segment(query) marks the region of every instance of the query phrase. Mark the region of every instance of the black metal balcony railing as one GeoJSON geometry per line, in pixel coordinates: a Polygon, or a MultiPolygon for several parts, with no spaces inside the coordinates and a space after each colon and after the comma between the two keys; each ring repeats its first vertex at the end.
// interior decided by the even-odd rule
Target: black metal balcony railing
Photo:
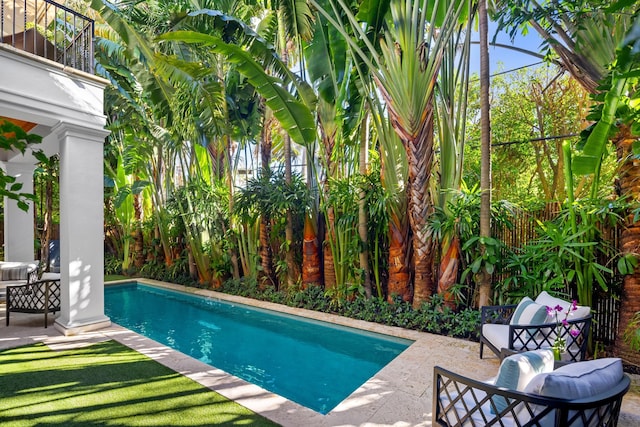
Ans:
{"type": "Polygon", "coordinates": [[[93,42],[95,21],[69,8],[50,0],[0,0],[0,26],[1,42],[70,67],[93,74],[94,62],[93,42]]]}

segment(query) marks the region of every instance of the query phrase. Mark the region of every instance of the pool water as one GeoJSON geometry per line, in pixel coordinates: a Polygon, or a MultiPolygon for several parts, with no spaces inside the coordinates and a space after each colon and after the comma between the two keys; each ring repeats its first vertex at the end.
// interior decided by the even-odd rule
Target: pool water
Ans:
{"type": "Polygon", "coordinates": [[[326,414],[410,345],[412,341],[335,325],[327,323],[159,288],[140,284],[125,284],[105,286],[105,311],[112,321],[136,332],[320,413],[326,414]]]}

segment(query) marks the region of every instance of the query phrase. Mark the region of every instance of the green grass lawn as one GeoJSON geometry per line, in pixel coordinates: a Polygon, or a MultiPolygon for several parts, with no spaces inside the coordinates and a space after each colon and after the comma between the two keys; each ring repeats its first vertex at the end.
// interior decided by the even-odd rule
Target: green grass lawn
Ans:
{"type": "Polygon", "coordinates": [[[114,341],[107,341],[82,348],[65,351],[53,351],[43,344],[37,344],[0,351],[0,424],[4,427],[53,426],[184,426],[241,425],[273,426],[277,425],[262,417],[135,351],[114,341]]]}
{"type": "Polygon", "coordinates": [[[104,281],[106,282],[118,280],[127,280],[125,279],[136,280],[132,278],[127,276],[121,275],[105,275],[104,277],[104,281]]]}

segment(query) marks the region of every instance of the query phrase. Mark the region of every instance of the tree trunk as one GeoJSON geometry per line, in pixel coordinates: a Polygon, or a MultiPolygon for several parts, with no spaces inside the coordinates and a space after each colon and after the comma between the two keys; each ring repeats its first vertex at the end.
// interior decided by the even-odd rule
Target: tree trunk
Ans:
{"type": "MultiPolygon", "coordinates": [[[[260,217],[260,229],[259,233],[260,245],[260,254],[261,270],[259,273],[259,281],[277,287],[273,266],[273,253],[271,245],[271,218],[263,211],[260,217]]],[[[266,111],[261,134],[261,141],[260,150],[263,176],[270,174],[270,166],[272,150],[271,125],[273,119],[269,111],[266,111]]]]}
{"type": "MultiPolygon", "coordinates": [[[[635,271],[631,274],[625,275],[623,281],[623,289],[620,301],[620,321],[615,343],[614,353],[630,363],[640,367],[640,352],[632,350],[622,337],[624,332],[635,314],[640,311],[640,268],[636,267],[635,271]]],[[[640,167],[632,151],[632,146],[638,139],[631,136],[629,128],[622,128],[614,140],[616,147],[618,160],[620,165],[619,178],[620,194],[621,198],[626,196],[635,201],[640,191],[640,167]]],[[[629,213],[626,218],[626,223],[621,232],[620,241],[620,249],[621,255],[640,253],[640,222],[633,222],[634,213],[629,213]]]]}
{"type": "MultiPolygon", "coordinates": [[[[294,248],[293,217],[291,209],[287,209],[286,215],[287,219],[285,230],[286,248],[285,260],[287,265],[287,287],[292,287],[297,283],[300,277],[300,271],[299,267],[295,261],[294,252],[294,248]]],[[[288,134],[284,136],[285,154],[285,181],[287,185],[291,185],[292,181],[291,148],[291,140],[288,134]]]]}
{"type": "Polygon", "coordinates": [[[445,304],[451,308],[456,308],[455,295],[449,290],[457,283],[460,261],[460,242],[458,237],[452,232],[444,237],[442,244],[442,253],[439,271],[438,289],[438,293],[443,295],[445,304]]]}
{"type": "Polygon", "coordinates": [[[334,225],[335,221],[334,209],[328,206],[325,219],[325,237],[323,245],[323,260],[324,282],[325,289],[331,289],[335,288],[337,283],[336,274],[334,263],[334,259],[330,243],[336,237],[331,234],[335,231],[334,225]]]}
{"type": "Polygon", "coordinates": [[[409,243],[410,233],[410,229],[407,224],[397,218],[391,218],[389,225],[389,252],[388,271],[389,277],[388,281],[387,298],[389,302],[393,302],[393,297],[396,295],[401,297],[403,301],[410,302],[412,297],[410,264],[411,256],[411,251],[409,243]]]}
{"type": "Polygon", "coordinates": [[[433,242],[430,234],[427,230],[426,221],[432,210],[432,205],[428,186],[433,163],[434,121],[433,107],[429,104],[423,118],[422,128],[414,138],[408,140],[401,136],[407,152],[409,169],[408,179],[409,211],[409,218],[412,234],[414,285],[413,306],[418,307],[429,299],[434,292],[433,267],[433,242]]]}
{"type": "MultiPolygon", "coordinates": [[[[486,5],[486,0],[480,0],[478,7],[480,48],[480,77],[481,145],[481,185],[480,228],[480,237],[491,237],[491,135],[490,120],[489,87],[490,83],[489,74],[488,29],[488,19],[486,5]]],[[[478,307],[489,305],[491,296],[491,276],[483,266],[479,275],[478,307]]],[[[483,246],[480,250],[484,252],[485,248],[483,246]]]]}
{"type": "MultiPolygon", "coordinates": [[[[229,135],[224,136],[226,151],[225,155],[226,157],[226,173],[227,183],[229,190],[229,211],[230,217],[233,218],[234,190],[231,156],[231,139],[229,135]]],[[[236,280],[240,279],[240,269],[237,251],[238,244],[236,240],[233,245],[230,245],[228,252],[231,261],[233,278],[236,280]]],[[[231,219],[231,228],[235,229],[233,224],[231,219]]]]}
{"type": "MultiPolygon", "coordinates": [[[[323,272],[325,289],[332,289],[336,287],[337,281],[333,255],[330,242],[335,241],[335,225],[335,216],[333,207],[327,205],[325,209],[324,226],[325,232],[324,241],[322,245],[323,272]]],[[[319,125],[323,147],[323,151],[325,167],[325,177],[322,188],[325,196],[325,200],[329,198],[329,177],[334,176],[335,172],[335,168],[332,156],[335,144],[336,132],[335,126],[332,122],[323,124],[321,115],[319,115],[319,125]]]]}
{"type": "Polygon", "coordinates": [[[322,275],[320,249],[318,238],[318,227],[310,215],[305,215],[304,232],[303,251],[302,282],[304,287],[311,285],[322,285],[322,275]]]}
{"type": "MultiPolygon", "coordinates": [[[[41,263],[46,263],[43,268],[49,272],[49,243],[51,240],[53,228],[53,181],[54,177],[50,175],[45,178],[45,201],[46,209],[44,213],[43,236],[41,240],[41,263]]],[[[53,169],[49,169],[50,173],[53,169]]]]}
{"type": "MultiPolygon", "coordinates": [[[[358,231],[361,247],[359,254],[359,260],[360,268],[363,272],[363,284],[365,291],[366,298],[371,298],[372,294],[372,286],[368,258],[369,260],[368,223],[368,218],[366,206],[366,193],[364,187],[359,190],[358,211],[358,231]]],[[[368,150],[366,125],[361,132],[359,159],[359,173],[363,176],[367,174],[367,158],[368,150]]],[[[367,123],[366,118],[363,123],[367,123]]]]}
{"type": "Polygon", "coordinates": [[[145,264],[144,243],[144,236],[142,228],[142,203],[140,194],[133,194],[133,202],[135,218],[135,228],[133,233],[134,243],[133,258],[135,269],[140,269],[145,264]]]}

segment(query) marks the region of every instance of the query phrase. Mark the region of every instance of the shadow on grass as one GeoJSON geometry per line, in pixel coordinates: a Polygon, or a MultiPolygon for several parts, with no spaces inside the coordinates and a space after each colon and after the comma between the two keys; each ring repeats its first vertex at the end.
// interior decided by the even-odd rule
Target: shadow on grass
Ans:
{"type": "Polygon", "coordinates": [[[141,425],[150,426],[277,425],[262,417],[131,349],[113,341],[108,341],[83,348],[60,352],[55,352],[40,344],[0,351],[0,425],[5,426],[130,426],[141,425]]]}

